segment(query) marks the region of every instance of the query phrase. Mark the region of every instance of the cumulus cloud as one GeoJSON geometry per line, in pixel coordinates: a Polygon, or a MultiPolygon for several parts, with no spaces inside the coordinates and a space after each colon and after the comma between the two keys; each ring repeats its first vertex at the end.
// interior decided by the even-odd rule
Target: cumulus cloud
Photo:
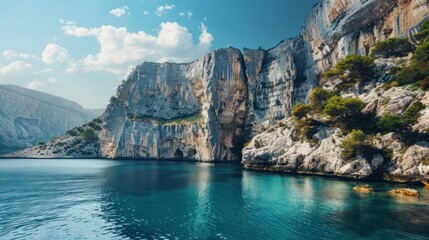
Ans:
{"type": "Polygon", "coordinates": [[[32,64],[24,62],[25,61],[16,61],[14,62],[13,62],[8,65],[4,66],[0,66],[0,75],[6,75],[20,73],[26,72],[32,69],[32,64]]]}
{"type": "Polygon", "coordinates": [[[71,58],[69,54],[68,50],[56,44],[50,43],[45,47],[45,48],[43,52],[42,53],[42,61],[47,64],[51,64],[58,63],[68,62],[71,58]]]}
{"type": "Polygon", "coordinates": [[[121,17],[126,14],[130,15],[129,14],[131,13],[127,10],[129,10],[128,6],[124,6],[119,8],[113,9],[109,13],[117,17],[121,17]]]}
{"type": "Polygon", "coordinates": [[[30,54],[22,53],[15,52],[14,50],[5,50],[2,54],[2,56],[10,60],[15,59],[24,59],[24,60],[32,58],[36,58],[36,56],[30,54]]]}
{"type": "Polygon", "coordinates": [[[150,13],[146,10],[144,10],[143,13],[143,15],[150,15],[150,13]]]}
{"type": "Polygon", "coordinates": [[[67,35],[78,36],[76,37],[90,36],[94,36],[98,34],[99,33],[99,29],[93,28],[87,28],[77,27],[74,25],[68,24],[64,26],[63,25],[62,29],[67,35]]]}
{"type": "MultiPolygon", "coordinates": [[[[65,72],[69,73],[73,73],[79,70],[79,64],[75,59],[71,57],[68,50],[56,44],[50,43],[45,47],[45,48],[43,52],[42,53],[42,61],[46,64],[67,64],[67,68],[66,68],[65,72]]],[[[81,35],[84,36],[88,36],[86,35],[81,35]]]]}
{"type": "Polygon", "coordinates": [[[38,90],[39,89],[43,86],[44,86],[44,83],[34,80],[35,81],[30,82],[27,86],[27,88],[34,90],[38,90]]]}
{"type": "MultiPolygon", "coordinates": [[[[145,61],[164,62],[168,61],[173,62],[186,62],[194,60],[209,51],[214,38],[208,31],[206,26],[202,24],[198,43],[194,43],[192,34],[184,27],[175,22],[165,22],[160,25],[160,30],[157,36],[146,33],[142,31],[136,33],[130,32],[124,27],[117,28],[109,25],[98,28],[95,36],[100,46],[100,52],[95,55],[89,55],[70,65],[76,69],[80,66],[87,71],[103,71],[121,75],[125,74],[129,67],[139,64],[145,61]]],[[[51,52],[58,52],[63,54],[47,54],[46,60],[57,59],[57,55],[62,56],[58,59],[64,59],[66,55],[64,50],[50,47],[57,50],[51,52]]],[[[74,35],[67,32],[65,34],[74,35]]]]}
{"type": "Polygon", "coordinates": [[[175,5],[170,5],[167,4],[159,6],[155,12],[156,15],[158,16],[162,16],[164,15],[169,11],[175,8],[175,5]]]}

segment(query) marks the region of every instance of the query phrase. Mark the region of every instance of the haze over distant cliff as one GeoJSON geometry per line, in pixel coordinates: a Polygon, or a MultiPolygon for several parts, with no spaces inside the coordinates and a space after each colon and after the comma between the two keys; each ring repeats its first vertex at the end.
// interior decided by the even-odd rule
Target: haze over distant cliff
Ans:
{"type": "Polygon", "coordinates": [[[87,110],[75,102],[41,92],[19,87],[14,85],[0,85],[0,154],[6,153],[33,146],[39,142],[44,141],[49,141],[54,137],[63,134],[69,129],[84,124],[92,119],[101,115],[102,110],[87,110]]]}

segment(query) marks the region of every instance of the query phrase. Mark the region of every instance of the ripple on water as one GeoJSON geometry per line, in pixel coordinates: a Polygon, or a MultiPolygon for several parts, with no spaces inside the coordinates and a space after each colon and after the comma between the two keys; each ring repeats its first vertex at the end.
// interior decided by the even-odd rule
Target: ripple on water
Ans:
{"type": "Polygon", "coordinates": [[[79,161],[79,167],[72,167],[77,163],[71,160],[43,162],[40,166],[36,160],[21,160],[18,167],[14,167],[14,161],[0,162],[0,239],[211,239],[396,239],[429,239],[427,224],[429,220],[429,190],[421,188],[422,198],[410,198],[385,194],[393,185],[380,183],[373,186],[381,192],[367,195],[359,194],[351,190],[356,183],[322,178],[281,175],[244,171],[239,166],[227,165],[220,167],[207,164],[140,162],[124,161],[113,164],[109,161],[79,161]]]}

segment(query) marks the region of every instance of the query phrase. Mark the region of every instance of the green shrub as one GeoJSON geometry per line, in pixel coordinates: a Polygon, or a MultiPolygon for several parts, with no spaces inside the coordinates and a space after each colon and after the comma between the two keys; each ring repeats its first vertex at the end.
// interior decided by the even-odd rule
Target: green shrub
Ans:
{"type": "Polygon", "coordinates": [[[101,124],[102,122],[103,121],[99,118],[95,118],[93,121],[96,123],[101,124]]]}
{"type": "Polygon", "coordinates": [[[317,111],[320,112],[322,111],[326,103],[333,94],[333,93],[324,89],[320,87],[316,87],[310,94],[310,96],[309,96],[312,108],[317,111]]]}
{"type": "Polygon", "coordinates": [[[344,74],[344,71],[336,68],[329,70],[323,73],[323,77],[326,79],[328,79],[335,76],[340,76],[344,74]]]}
{"type": "Polygon", "coordinates": [[[297,103],[294,107],[292,113],[293,116],[300,120],[301,119],[305,117],[306,119],[307,117],[307,116],[311,111],[312,109],[310,105],[308,105],[301,103],[297,103]]]}
{"type": "Polygon", "coordinates": [[[118,99],[114,96],[112,96],[109,101],[109,104],[114,104],[117,100],[118,99]]]}
{"type": "Polygon", "coordinates": [[[396,80],[400,86],[405,85],[413,83],[422,82],[424,85],[424,81],[429,74],[429,40],[419,45],[415,51],[410,65],[403,68],[398,73],[395,77],[395,82],[396,80]]]}
{"type": "Polygon", "coordinates": [[[65,133],[68,135],[73,136],[77,136],[78,134],[78,132],[74,129],[70,129],[72,130],[69,130],[65,133]]]}
{"type": "Polygon", "coordinates": [[[328,100],[326,105],[324,108],[323,112],[328,115],[332,117],[342,118],[344,119],[358,113],[360,113],[365,106],[365,103],[360,100],[361,99],[353,98],[343,98],[339,96],[333,96],[328,100]]]}
{"type": "Polygon", "coordinates": [[[382,41],[377,42],[371,52],[371,56],[378,57],[388,58],[391,57],[399,57],[406,56],[413,50],[412,45],[408,42],[408,38],[389,38],[388,40],[382,41]]]}
{"type": "Polygon", "coordinates": [[[374,60],[372,57],[363,56],[359,55],[347,55],[345,58],[338,62],[336,69],[340,72],[344,73],[347,72],[348,74],[348,81],[353,82],[365,82],[371,80],[373,73],[373,68],[375,67],[374,60]]]}
{"type": "Polygon", "coordinates": [[[255,139],[254,142],[255,149],[256,147],[258,149],[263,147],[263,145],[259,140],[255,139]]]}
{"type": "Polygon", "coordinates": [[[429,40],[422,43],[422,44],[418,46],[414,52],[413,59],[415,61],[419,64],[427,64],[429,60],[429,40]]]}
{"type": "Polygon", "coordinates": [[[87,142],[94,142],[98,140],[98,137],[94,130],[90,128],[88,128],[84,130],[80,135],[83,140],[87,142]]]}
{"type": "Polygon", "coordinates": [[[415,124],[420,116],[421,116],[420,111],[421,111],[427,107],[422,103],[419,101],[420,102],[416,102],[409,107],[404,113],[402,116],[402,120],[407,124],[410,125],[410,126],[415,124]]]}
{"type": "Polygon", "coordinates": [[[40,141],[36,144],[40,146],[44,146],[47,144],[43,141],[40,141]]]}
{"type": "Polygon", "coordinates": [[[423,91],[429,90],[429,76],[426,76],[424,80],[420,80],[418,83],[420,89],[425,90],[423,91]]]}
{"type": "Polygon", "coordinates": [[[417,68],[415,66],[409,65],[411,66],[407,66],[401,69],[394,79],[398,84],[399,86],[403,86],[409,84],[414,83],[420,80],[421,80],[421,75],[417,68]]]}
{"type": "Polygon", "coordinates": [[[309,141],[314,144],[316,140],[312,137],[318,132],[318,127],[320,126],[320,122],[317,121],[313,119],[306,119],[298,122],[296,126],[296,131],[295,136],[297,140],[304,141],[309,141]]]}
{"type": "Polygon", "coordinates": [[[353,130],[349,135],[348,137],[344,139],[342,143],[340,144],[340,148],[342,148],[342,151],[341,156],[343,159],[348,161],[353,159],[360,155],[366,158],[370,157],[372,156],[370,156],[373,151],[372,145],[369,142],[366,135],[360,130],[353,130]]]}
{"type": "Polygon", "coordinates": [[[386,132],[384,133],[391,132],[402,132],[406,131],[407,127],[407,124],[403,122],[401,116],[397,115],[393,115],[387,114],[383,116],[382,116],[378,122],[377,121],[377,126],[381,132],[386,132]]]}
{"type": "Polygon", "coordinates": [[[287,127],[287,125],[286,124],[282,122],[278,122],[277,125],[280,129],[281,128],[287,127]]]}
{"type": "Polygon", "coordinates": [[[93,121],[89,123],[88,126],[97,131],[100,131],[102,128],[94,121],[93,121]]]}
{"type": "Polygon", "coordinates": [[[412,131],[411,127],[415,124],[420,116],[421,116],[420,111],[426,108],[426,106],[420,102],[416,102],[409,107],[402,115],[393,115],[387,114],[381,117],[379,121],[377,122],[377,126],[381,132],[388,132],[409,133],[412,131]]]}
{"type": "Polygon", "coordinates": [[[418,33],[414,35],[417,40],[422,41],[429,40],[429,20],[425,20],[420,27],[420,29],[418,33]]]}

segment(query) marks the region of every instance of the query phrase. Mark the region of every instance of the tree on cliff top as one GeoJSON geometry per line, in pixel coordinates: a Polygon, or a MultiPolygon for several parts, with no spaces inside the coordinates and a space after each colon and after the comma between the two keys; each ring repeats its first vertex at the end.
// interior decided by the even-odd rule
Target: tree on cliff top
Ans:
{"type": "Polygon", "coordinates": [[[343,59],[338,62],[335,68],[324,73],[323,76],[326,78],[336,76],[340,77],[343,81],[352,82],[365,82],[371,80],[373,73],[373,68],[375,67],[374,60],[372,57],[358,55],[352,54],[353,55],[348,55],[343,59]]]}
{"type": "Polygon", "coordinates": [[[381,57],[385,58],[394,57],[398,57],[407,56],[413,49],[413,48],[410,42],[409,44],[408,38],[390,38],[384,41],[378,41],[375,45],[375,46],[371,51],[371,56],[376,57],[381,57]]]}
{"type": "Polygon", "coordinates": [[[423,42],[424,41],[429,41],[429,20],[425,20],[420,27],[419,33],[415,34],[415,38],[419,41],[423,42]]]}
{"type": "Polygon", "coordinates": [[[372,154],[373,148],[366,135],[360,130],[352,130],[348,137],[344,139],[340,146],[342,149],[341,157],[345,160],[349,161],[359,156],[362,156],[366,158],[370,157],[371,152],[372,154]]]}
{"type": "Polygon", "coordinates": [[[310,105],[307,105],[303,103],[297,103],[294,107],[292,113],[294,117],[295,117],[299,120],[305,117],[306,119],[307,117],[307,115],[311,112],[312,108],[310,105]]]}

